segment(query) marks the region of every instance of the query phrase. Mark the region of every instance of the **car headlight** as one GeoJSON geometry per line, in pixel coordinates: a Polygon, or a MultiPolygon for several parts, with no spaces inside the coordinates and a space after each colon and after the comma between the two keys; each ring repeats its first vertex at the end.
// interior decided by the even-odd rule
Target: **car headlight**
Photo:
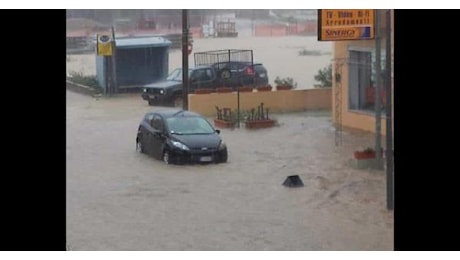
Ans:
{"type": "Polygon", "coordinates": [[[180,149],[189,151],[190,149],[185,145],[180,142],[175,141],[171,141],[172,145],[180,149]]]}
{"type": "Polygon", "coordinates": [[[226,145],[224,141],[220,141],[222,142],[219,144],[218,150],[221,150],[226,149],[226,145]]]}
{"type": "Polygon", "coordinates": [[[160,94],[164,94],[164,90],[162,88],[160,91],[160,94]]]}

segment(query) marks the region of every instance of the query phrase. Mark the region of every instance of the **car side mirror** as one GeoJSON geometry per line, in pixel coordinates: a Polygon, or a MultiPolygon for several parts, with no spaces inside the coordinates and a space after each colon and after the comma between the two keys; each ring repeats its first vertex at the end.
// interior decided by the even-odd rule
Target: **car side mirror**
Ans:
{"type": "Polygon", "coordinates": [[[217,134],[220,134],[221,131],[218,129],[215,130],[217,134]]]}

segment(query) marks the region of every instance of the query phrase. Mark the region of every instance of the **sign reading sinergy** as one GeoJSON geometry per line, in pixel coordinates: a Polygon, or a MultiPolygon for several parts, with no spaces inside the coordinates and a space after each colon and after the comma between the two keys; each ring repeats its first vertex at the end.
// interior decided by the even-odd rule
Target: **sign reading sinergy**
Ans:
{"type": "Polygon", "coordinates": [[[354,40],[363,40],[374,39],[375,19],[374,21],[375,14],[375,10],[371,9],[320,9],[318,12],[318,40],[321,41],[354,40]]]}

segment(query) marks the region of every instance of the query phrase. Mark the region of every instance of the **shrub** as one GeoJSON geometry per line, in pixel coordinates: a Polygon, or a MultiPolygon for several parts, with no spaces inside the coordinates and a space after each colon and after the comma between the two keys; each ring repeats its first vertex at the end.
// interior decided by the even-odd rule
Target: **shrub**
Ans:
{"type": "Polygon", "coordinates": [[[320,83],[319,85],[315,85],[315,87],[319,88],[332,87],[332,64],[330,64],[330,65],[319,70],[317,75],[314,76],[314,79],[320,83]]]}
{"type": "Polygon", "coordinates": [[[277,76],[274,81],[277,86],[282,86],[287,85],[293,87],[291,88],[296,88],[297,86],[297,82],[295,82],[293,78],[289,77],[283,78],[281,78],[277,76]]]}
{"type": "Polygon", "coordinates": [[[84,85],[99,91],[101,90],[101,86],[100,88],[99,83],[97,80],[95,76],[86,76],[82,74],[84,73],[78,72],[73,72],[75,71],[71,72],[67,75],[67,79],[78,84],[84,85]]]}

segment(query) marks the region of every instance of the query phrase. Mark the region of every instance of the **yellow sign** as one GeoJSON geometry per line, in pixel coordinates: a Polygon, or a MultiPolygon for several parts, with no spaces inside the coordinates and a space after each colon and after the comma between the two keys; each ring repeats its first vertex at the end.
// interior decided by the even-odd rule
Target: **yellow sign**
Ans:
{"type": "Polygon", "coordinates": [[[104,56],[111,56],[112,54],[112,45],[113,45],[112,41],[112,37],[109,35],[97,35],[97,55],[104,56]]]}
{"type": "Polygon", "coordinates": [[[374,9],[321,9],[318,14],[319,19],[318,28],[318,40],[321,41],[354,40],[366,40],[375,38],[374,31],[375,27],[375,23],[374,19],[375,11],[374,9]]]}

